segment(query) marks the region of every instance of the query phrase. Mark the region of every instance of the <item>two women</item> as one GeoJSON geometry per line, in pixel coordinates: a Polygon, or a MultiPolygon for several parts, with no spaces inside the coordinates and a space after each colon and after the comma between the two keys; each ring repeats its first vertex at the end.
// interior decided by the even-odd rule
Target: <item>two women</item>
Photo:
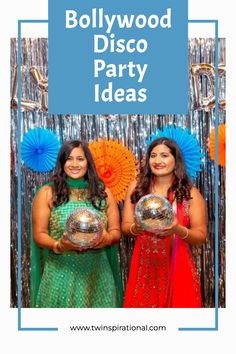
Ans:
{"type": "MultiPolygon", "coordinates": [[[[33,206],[33,225],[34,239],[37,245],[50,250],[46,262],[36,302],[36,307],[117,307],[117,288],[106,248],[120,241],[120,228],[118,208],[111,193],[98,178],[90,152],[86,145],[76,141],[71,141],[63,145],[59,154],[55,173],[51,184],[41,188],[36,197],[33,206]],[[99,213],[106,227],[104,231],[102,240],[91,250],[82,250],[73,244],[63,235],[66,217],[79,206],[85,206],[99,213]]],[[[124,303],[124,307],[201,307],[200,284],[189,246],[204,243],[206,236],[206,214],[204,201],[197,189],[193,187],[187,175],[182,155],[174,141],[166,138],[161,138],[156,140],[150,145],[147,153],[145,165],[138,179],[129,186],[124,206],[122,221],[122,230],[124,235],[135,237],[135,245],[124,303]],[[161,234],[155,234],[146,232],[140,228],[135,219],[134,212],[135,205],[141,197],[150,193],[157,193],[169,199],[175,211],[176,216],[171,226],[163,230],[161,234]]]]}

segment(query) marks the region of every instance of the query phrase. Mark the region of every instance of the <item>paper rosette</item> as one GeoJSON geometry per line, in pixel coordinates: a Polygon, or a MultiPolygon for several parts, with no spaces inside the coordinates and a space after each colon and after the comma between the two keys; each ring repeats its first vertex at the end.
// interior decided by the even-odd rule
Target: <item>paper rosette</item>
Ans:
{"type": "Polygon", "coordinates": [[[116,140],[115,141],[106,139],[100,139],[97,141],[95,141],[89,144],[89,147],[93,157],[96,167],[99,176],[104,183],[111,191],[118,203],[124,200],[127,188],[130,182],[134,180],[136,175],[137,169],[137,162],[134,155],[124,146],[116,140]]]}
{"type": "MultiPolygon", "coordinates": [[[[225,167],[226,165],[226,125],[224,124],[220,124],[218,127],[218,164],[221,166],[225,167]]],[[[216,140],[215,137],[215,129],[212,129],[210,135],[209,148],[209,152],[210,158],[211,160],[215,161],[216,140]]]]}
{"type": "Polygon", "coordinates": [[[202,163],[203,154],[201,153],[201,149],[199,144],[195,136],[190,133],[188,129],[183,129],[179,127],[169,126],[161,130],[157,130],[156,134],[150,136],[150,138],[147,142],[148,145],[154,140],[158,138],[163,137],[169,138],[175,141],[180,149],[184,160],[187,173],[190,178],[195,179],[197,176],[197,172],[201,172],[203,161],[202,163]]]}
{"type": "Polygon", "coordinates": [[[34,171],[39,172],[48,172],[52,170],[55,166],[56,161],[60,144],[58,139],[56,135],[51,131],[47,129],[41,128],[30,129],[23,137],[23,140],[21,144],[21,156],[22,160],[26,166],[34,171]]]}

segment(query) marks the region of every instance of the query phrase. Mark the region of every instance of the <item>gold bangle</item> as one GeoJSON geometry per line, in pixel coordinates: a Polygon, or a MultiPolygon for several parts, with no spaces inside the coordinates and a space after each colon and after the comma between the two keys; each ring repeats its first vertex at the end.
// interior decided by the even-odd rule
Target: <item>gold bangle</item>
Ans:
{"type": "Polygon", "coordinates": [[[58,245],[59,247],[59,243],[60,242],[56,241],[55,242],[52,249],[55,254],[60,254],[63,252],[60,251],[58,245]]]}
{"type": "Polygon", "coordinates": [[[136,236],[140,233],[135,233],[135,230],[134,232],[133,227],[135,227],[135,223],[132,223],[129,230],[130,230],[130,233],[134,236],[136,236]]]}
{"type": "Polygon", "coordinates": [[[60,253],[64,253],[65,252],[65,248],[63,247],[61,243],[61,238],[58,242],[58,244],[57,248],[60,253]]]}
{"type": "Polygon", "coordinates": [[[185,226],[186,231],[186,235],[183,237],[181,237],[179,238],[183,240],[188,238],[189,236],[189,229],[186,227],[185,226]]]}

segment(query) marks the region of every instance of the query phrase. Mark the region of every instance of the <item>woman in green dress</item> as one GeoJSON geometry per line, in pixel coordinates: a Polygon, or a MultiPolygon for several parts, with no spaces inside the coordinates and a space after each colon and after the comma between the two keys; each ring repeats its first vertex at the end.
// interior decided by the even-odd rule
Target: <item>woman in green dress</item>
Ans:
{"type": "Polygon", "coordinates": [[[111,253],[112,245],[118,243],[120,238],[120,224],[118,207],[112,194],[99,179],[92,156],[88,147],[85,143],[76,140],[72,140],[64,143],[59,152],[55,172],[50,183],[41,187],[34,200],[32,210],[33,239],[37,246],[49,250],[44,266],[42,277],[37,294],[35,306],[42,308],[64,308],[95,307],[104,308],[119,307],[119,286],[117,286],[113,270],[114,263],[109,256],[111,253]],[[68,216],[79,207],[84,207],[99,214],[103,222],[104,227],[101,240],[89,249],[82,248],[68,240],[65,231],[65,224],[68,216]]]}

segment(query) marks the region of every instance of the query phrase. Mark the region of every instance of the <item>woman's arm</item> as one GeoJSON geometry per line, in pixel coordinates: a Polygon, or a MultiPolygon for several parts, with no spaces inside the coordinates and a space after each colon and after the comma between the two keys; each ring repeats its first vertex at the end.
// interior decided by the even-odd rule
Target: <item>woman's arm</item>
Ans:
{"type": "Polygon", "coordinates": [[[122,231],[124,235],[133,237],[138,235],[138,234],[141,230],[141,229],[136,222],[134,213],[135,207],[132,203],[130,198],[136,186],[137,181],[132,181],[134,182],[131,182],[127,190],[126,196],[124,204],[122,222],[122,231]]]}
{"type": "Polygon", "coordinates": [[[190,223],[189,227],[186,227],[180,224],[176,218],[175,219],[171,226],[162,231],[161,234],[162,237],[168,236],[176,234],[182,239],[186,242],[192,245],[199,245],[204,243],[206,239],[207,233],[207,224],[206,207],[205,202],[203,198],[197,188],[193,187],[191,190],[191,195],[192,199],[190,199],[189,213],[190,223]]]}
{"type": "Polygon", "coordinates": [[[103,230],[103,236],[102,240],[93,248],[101,248],[107,246],[109,246],[115,243],[119,242],[121,236],[120,223],[120,219],[118,206],[113,195],[110,190],[106,187],[107,199],[107,210],[106,210],[108,222],[107,230],[103,230]]]}
{"type": "Polygon", "coordinates": [[[36,196],[33,202],[32,211],[33,238],[36,244],[40,247],[50,249],[54,249],[56,245],[56,241],[49,236],[48,230],[49,220],[51,212],[50,203],[52,203],[52,188],[49,186],[43,186],[39,191],[36,196]]]}
{"type": "Polygon", "coordinates": [[[80,252],[87,249],[82,249],[78,246],[69,241],[64,234],[59,241],[54,240],[48,233],[48,228],[51,211],[53,198],[52,189],[50,186],[43,186],[40,190],[36,196],[33,203],[32,210],[33,237],[36,244],[41,247],[53,250],[55,253],[59,254],[68,251],[72,250],[80,252]]]}
{"type": "Polygon", "coordinates": [[[197,244],[202,244],[206,241],[207,233],[207,218],[206,205],[204,200],[197,188],[193,187],[191,190],[191,194],[192,200],[191,198],[190,202],[189,214],[190,220],[189,234],[185,241],[192,245],[197,244]]]}

